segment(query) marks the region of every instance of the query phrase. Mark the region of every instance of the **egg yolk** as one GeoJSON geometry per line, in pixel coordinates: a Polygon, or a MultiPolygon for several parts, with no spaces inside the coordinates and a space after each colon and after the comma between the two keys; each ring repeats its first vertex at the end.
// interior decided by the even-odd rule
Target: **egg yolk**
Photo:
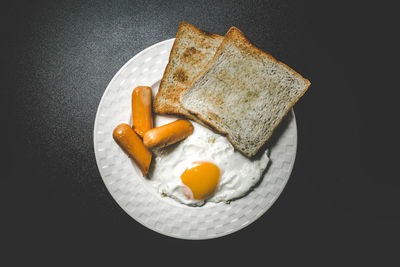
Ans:
{"type": "Polygon", "coordinates": [[[220,176],[220,172],[219,168],[215,164],[208,162],[193,162],[193,166],[185,170],[181,176],[182,181],[191,191],[192,195],[191,197],[188,191],[184,192],[186,196],[197,200],[201,200],[205,199],[214,193],[217,188],[219,182],[220,176]]]}

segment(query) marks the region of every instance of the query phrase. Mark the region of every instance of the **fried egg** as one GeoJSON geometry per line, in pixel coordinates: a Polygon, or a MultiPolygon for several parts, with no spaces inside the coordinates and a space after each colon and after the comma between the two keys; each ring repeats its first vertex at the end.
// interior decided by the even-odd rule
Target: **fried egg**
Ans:
{"type": "Polygon", "coordinates": [[[169,197],[183,204],[193,206],[200,206],[206,202],[228,202],[246,195],[260,180],[269,162],[268,152],[267,150],[259,157],[255,159],[249,159],[236,150],[234,148],[225,136],[216,133],[192,121],[194,128],[193,134],[177,144],[155,151],[155,159],[153,160],[152,167],[149,173],[150,184],[159,193],[164,196],[169,197]]]}

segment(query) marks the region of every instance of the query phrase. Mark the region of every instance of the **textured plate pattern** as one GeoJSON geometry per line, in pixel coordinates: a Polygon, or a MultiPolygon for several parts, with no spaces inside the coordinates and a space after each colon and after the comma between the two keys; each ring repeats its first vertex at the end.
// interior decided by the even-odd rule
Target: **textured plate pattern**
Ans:
{"type": "Polygon", "coordinates": [[[139,170],[121,150],[112,138],[113,128],[120,123],[129,123],[131,116],[131,92],[137,85],[151,85],[154,93],[158,90],[158,86],[168,60],[174,39],[170,39],[151,46],[135,56],[122,67],[109,84],[101,100],[97,113],[94,128],[94,146],[96,159],[101,176],[107,188],[117,203],[134,219],[145,226],[162,234],[178,238],[189,239],[205,239],[218,237],[232,233],[248,225],[264,214],[278,197],[288,180],[294,164],[297,142],[297,130],[294,114],[292,110],[277,131],[270,142],[270,156],[271,162],[264,177],[258,186],[246,196],[229,204],[221,203],[217,204],[209,203],[201,207],[187,207],[167,198],[162,197],[151,190],[142,177],[139,170]]]}

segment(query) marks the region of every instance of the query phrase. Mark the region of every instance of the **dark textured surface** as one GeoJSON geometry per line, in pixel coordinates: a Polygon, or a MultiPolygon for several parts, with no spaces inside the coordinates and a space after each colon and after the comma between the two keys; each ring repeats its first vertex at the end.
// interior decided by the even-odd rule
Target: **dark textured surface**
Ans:
{"type": "Polygon", "coordinates": [[[385,63],[395,56],[390,51],[395,45],[389,36],[395,35],[393,9],[386,6],[352,5],[347,3],[316,1],[301,4],[297,1],[132,1],[28,1],[1,3],[2,66],[1,112],[4,174],[1,179],[2,198],[1,241],[6,249],[2,251],[9,260],[48,263],[57,266],[63,263],[108,263],[113,266],[122,261],[132,265],[145,258],[146,262],[189,264],[193,262],[209,264],[211,258],[228,266],[234,263],[246,265],[259,258],[269,265],[281,262],[323,266],[363,263],[386,263],[395,260],[393,252],[398,252],[400,185],[396,168],[398,158],[388,152],[398,150],[398,134],[389,128],[396,121],[389,116],[396,113],[395,106],[389,94],[396,87],[389,82],[396,72],[385,63]],[[97,106],[108,83],[121,66],[138,52],[157,42],[174,37],[181,19],[203,29],[223,35],[231,25],[238,27],[257,45],[311,80],[311,88],[295,107],[299,141],[296,162],[290,181],[280,198],[267,213],[250,226],[236,233],[216,240],[195,242],[168,238],[151,231],[137,223],[120,209],[105,188],[96,166],[93,149],[92,132],[97,106]]]}

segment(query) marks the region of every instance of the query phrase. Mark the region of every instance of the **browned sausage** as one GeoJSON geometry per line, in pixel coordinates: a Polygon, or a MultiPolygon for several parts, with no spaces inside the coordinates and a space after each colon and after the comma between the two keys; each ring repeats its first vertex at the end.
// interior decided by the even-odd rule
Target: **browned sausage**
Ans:
{"type": "Polygon", "coordinates": [[[149,130],[153,128],[152,107],[151,103],[152,93],[151,88],[147,86],[138,86],[133,90],[132,95],[132,115],[133,127],[136,133],[142,137],[143,137],[144,133],[149,130]]]}
{"type": "Polygon", "coordinates": [[[114,139],[119,145],[135,162],[140,169],[144,177],[148,173],[149,167],[151,162],[152,156],[151,152],[145,147],[142,141],[128,124],[120,124],[114,129],[113,134],[114,139]]]}
{"type": "Polygon", "coordinates": [[[152,129],[146,132],[143,137],[143,142],[146,147],[151,148],[155,148],[164,147],[175,143],[184,139],[193,133],[193,125],[189,121],[183,120],[177,120],[177,121],[152,129]]]}

